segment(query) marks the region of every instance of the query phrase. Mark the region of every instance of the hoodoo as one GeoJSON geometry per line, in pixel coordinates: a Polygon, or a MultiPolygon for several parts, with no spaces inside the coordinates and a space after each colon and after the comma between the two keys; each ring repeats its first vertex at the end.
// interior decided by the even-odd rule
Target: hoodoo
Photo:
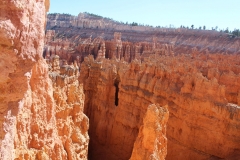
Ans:
{"type": "MultiPolygon", "coordinates": [[[[80,68],[80,76],[79,80],[83,85],[85,96],[85,102],[84,113],[88,116],[90,124],[89,132],[90,138],[89,158],[94,159],[141,159],[149,159],[143,156],[149,156],[164,150],[161,155],[166,155],[166,159],[237,159],[240,155],[238,142],[240,138],[239,133],[239,103],[240,77],[239,38],[234,38],[224,33],[215,31],[180,29],[155,28],[147,27],[142,31],[133,27],[127,28],[114,28],[114,23],[101,18],[102,28],[96,29],[96,20],[89,15],[81,15],[77,17],[66,15],[48,15],[48,30],[46,36],[48,40],[45,46],[45,57],[50,60],[52,55],[59,55],[60,59],[66,60],[70,63],[75,61],[80,68]],[[154,130],[148,131],[145,121],[148,116],[148,107],[153,105],[158,106],[168,106],[169,116],[168,122],[158,121],[162,129],[158,136],[154,134],[154,130]],[[158,145],[144,144],[150,135],[161,144],[166,144],[167,148],[156,149],[158,145]],[[91,26],[79,26],[83,20],[91,26]],[[167,132],[164,140],[164,131],[167,132]]],[[[163,117],[168,115],[166,110],[163,117]]]]}
{"type": "Polygon", "coordinates": [[[125,24],[106,18],[87,13],[81,13],[77,16],[72,16],[68,14],[52,14],[46,15],[50,5],[49,0],[1,0],[0,5],[0,121],[0,159],[9,160],[37,159],[42,160],[78,160],[82,159],[97,160],[138,160],[229,159],[234,160],[240,159],[240,61],[240,38],[221,32],[207,30],[179,28],[178,29],[130,25],[125,24]]]}

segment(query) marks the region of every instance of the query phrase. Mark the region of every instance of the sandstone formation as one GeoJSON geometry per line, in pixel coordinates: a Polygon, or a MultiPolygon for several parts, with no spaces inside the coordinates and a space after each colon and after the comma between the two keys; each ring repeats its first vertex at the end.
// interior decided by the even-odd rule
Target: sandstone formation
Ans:
{"type": "MultiPolygon", "coordinates": [[[[96,159],[100,157],[112,159],[130,159],[135,141],[139,134],[140,126],[144,123],[143,118],[147,110],[147,106],[154,104],[158,104],[161,106],[168,104],[169,114],[169,120],[167,126],[167,159],[200,159],[223,158],[238,159],[239,155],[238,134],[239,99],[240,62],[239,55],[239,38],[232,38],[220,33],[215,34],[214,32],[210,34],[200,31],[158,32],[153,37],[150,33],[148,37],[152,36],[149,41],[141,42],[127,42],[122,39],[123,35],[129,36],[129,33],[115,33],[112,40],[108,40],[108,36],[102,33],[94,39],[78,35],[73,36],[67,32],[63,33],[69,38],[67,39],[61,38],[62,33],[60,28],[54,36],[55,40],[46,44],[46,48],[51,48],[53,43],[65,47],[68,52],[70,58],[67,59],[69,63],[77,61],[81,70],[80,80],[83,84],[84,92],[86,96],[85,107],[85,112],[90,120],[90,154],[92,159],[96,159]],[[103,56],[98,57],[98,53],[105,53],[105,60],[103,56]],[[93,56],[90,58],[85,58],[89,55],[93,56]],[[78,46],[82,46],[79,51],[78,46]]],[[[50,54],[57,55],[64,59],[61,52],[53,49],[50,54]]],[[[138,33],[133,33],[138,37],[138,33]]]]}
{"type": "MultiPolygon", "coordinates": [[[[75,64],[67,65],[66,63],[61,66],[59,64],[59,56],[54,56],[51,65],[49,62],[49,76],[53,83],[53,95],[56,105],[56,124],[58,132],[58,136],[59,136],[64,145],[64,149],[66,150],[67,154],[67,159],[87,159],[88,151],[89,138],[88,134],[89,122],[88,118],[83,113],[85,96],[84,96],[82,83],[80,85],[78,80],[79,74],[79,69],[76,63],[75,64]]],[[[65,159],[60,157],[59,157],[59,159],[65,159]]]]}
{"type": "Polygon", "coordinates": [[[93,39],[91,37],[84,39],[80,38],[80,36],[69,39],[58,37],[57,38],[54,30],[47,30],[45,38],[46,42],[43,56],[47,59],[52,59],[55,55],[59,56],[61,60],[63,59],[70,63],[76,61],[79,67],[81,62],[83,61],[85,57],[89,55],[93,55],[95,59],[101,58],[116,59],[122,59],[126,61],[126,62],[130,62],[135,59],[142,59],[149,57],[150,54],[155,53],[159,55],[170,55],[174,54],[173,51],[174,47],[170,43],[169,45],[165,44],[158,43],[155,38],[155,43],[145,42],[134,43],[130,42],[124,42],[121,38],[122,34],[118,32],[114,32],[114,38],[111,40],[104,40],[103,35],[101,35],[93,39]]]}
{"type": "Polygon", "coordinates": [[[211,55],[201,54],[195,55],[181,54],[176,56],[170,55],[157,55],[153,53],[142,62],[135,60],[129,64],[125,61],[101,59],[102,60],[94,60],[93,57],[86,57],[81,66],[81,72],[80,81],[83,82],[86,97],[85,106],[85,112],[90,120],[90,128],[89,133],[91,138],[90,143],[90,154],[93,159],[101,158],[118,159],[126,159],[130,158],[131,152],[139,132],[140,127],[144,122],[143,118],[147,110],[147,106],[157,103],[162,106],[168,104],[169,114],[169,118],[167,126],[167,159],[208,159],[213,157],[218,158],[235,158],[239,156],[238,133],[239,101],[233,101],[238,99],[238,95],[239,87],[237,82],[239,79],[239,59],[234,55],[225,55],[217,54],[211,55]],[[231,81],[224,80],[227,76],[231,81]],[[231,65],[227,62],[231,59],[231,65]],[[228,69],[224,68],[228,63],[228,69]],[[234,72],[229,69],[230,67],[234,72]]]}
{"type": "Polygon", "coordinates": [[[88,137],[87,133],[88,127],[88,118],[82,113],[83,107],[84,95],[82,90],[82,86],[78,84],[77,78],[77,73],[72,74],[72,70],[68,75],[58,76],[57,65],[56,60],[51,74],[53,83],[49,77],[48,65],[42,57],[44,42],[44,28],[46,24],[45,14],[49,7],[49,0],[44,0],[40,1],[36,0],[6,0],[0,2],[0,52],[0,68],[2,72],[0,80],[0,118],[0,159],[6,160],[15,159],[57,159],[87,159],[88,146],[88,137]],[[67,82],[67,85],[59,86],[62,82],[59,78],[67,82]],[[54,81],[57,76],[60,83],[54,81]]]}
{"type": "MultiPolygon", "coordinates": [[[[89,117],[90,123],[89,133],[90,137],[89,153],[90,159],[120,159],[124,160],[130,158],[132,154],[134,143],[138,135],[140,139],[142,135],[148,137],[147,133],[138,132],[142,125],[147,127],[144,131],[148,130],[149,125],[144,124],[144,116],[148,117],[155,114],[160,116],[150,126],[159,132],[153,130],[153,134],[156,133],[156,136],[151,137],[151,142],[146,146],[150,146],[154,145],[152,141],[156,142],[161,140],[162,146],[155,147],[155,149],[159,149],[159,154],[162,158],[166,156],[166,139],[164,138],[166,130],[165,129],[168,116],[167,110],[159,107],[156,112],[152,113],[152,111],[147,112],[148,106],[152,104],[146,96],[140,92],[145,90],[145,86],[139,86],[141,79],[137,78],[141,73],[136,72],[124,61],[109,60],[105,59],[94,60],[93,56],[85,57],[84,61],[81,65],[81,69],[80,82],[82,82],[84,87],[84,92],[86,97],[85,102],[85,114],[89,117]],[[158,123],[159,129],[155,128],[158,123]]],[[[142,150],[146,150],[146,154],[150,153],[154,154],[151,148],[142,148],[142,150]]],[[[136,151],[138,147],[138,142],[136,142],[136,151]]],[[[146,124],[149,120],[145,120],[146,124]]],[[[137,156],[135,152],[133,156],[137,156]]]]}
{"type": "Polygon", "coordinates": [[[166,108],[161,108],[157,105],[150,105],[144,118],[143,123],[139,131],[139,133],[134,145],[133,151],[130,159],[135,160],[144,160],[148,159],[157,160],[164,160],[167,154],[167,147],[166,149],[167,143],[167,138],[165,137],[166,133],[166,124],[168,120],[168,114],[166,114],[167,110],[166,108]]]}
{"type": "Polygon", "coordinates": [[[224,33],[212,31],[194,30],[178,29],[167,31],[169,30],[163,30],[152,32],[148,31],[144,32],[125,31],[119,32],[114,32],[114,30],[100,30],[83,28],[83,29],[59,27],[54,30],[47,30],[46,43],[44,51],[44,57],[54,55],[58,55],[62,58],[72,62],[78,58],[78,61],[82,62],[85,56],[94,55],[95,60],[100,54],[100,57],[123,59],[128,62],[130,62],[135,59],[143,59],[153,53],[160,55],[165,55],[192,54],[196,56],[200,54],[227,54],[236,55],[240,53],[239,42],[239,38],[234,38],[224,33]]]}
{"type": "Polygon", "coordinates": [[[39,1],[33,0],[21,0],[12,1],[8,0],[0,2],[0,52],[0,68],[2,72],[0,80],[0,126],[0,158],[4,160],[13,159],[108,159],[112,160],[141,159],[236,159],[240,158],[239,134],[240,98],[240,50],[239,45],[240,39],[220,32],[182,29],[171,29],[123,25],[105,18],[93,17],[87,14],[81,14],[77,17],[69,15],[53,14],[48,16],[48,22],[45,21],[45,14],[49,6],[48,0],[39,1]],[[47,23],[48,30],[44,39],[44,27],[47,23]]]}

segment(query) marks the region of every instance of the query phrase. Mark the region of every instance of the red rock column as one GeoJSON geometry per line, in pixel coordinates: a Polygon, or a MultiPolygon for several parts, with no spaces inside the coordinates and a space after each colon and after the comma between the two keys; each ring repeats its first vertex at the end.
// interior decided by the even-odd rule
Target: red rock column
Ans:
{"type": "Polygon", "coordinates": [[[130,160],[145,160],[150,159],[165,160],[165,158],[167,154],[167,145],[166,128],[169,115],[169,113],[166,107],[161,107],[158,105],[153,104],[148,107],[148,108],[145,116],[143,120],[143,125],[140,127],[137,139],[135,140],[133,151],[130,160]]]}

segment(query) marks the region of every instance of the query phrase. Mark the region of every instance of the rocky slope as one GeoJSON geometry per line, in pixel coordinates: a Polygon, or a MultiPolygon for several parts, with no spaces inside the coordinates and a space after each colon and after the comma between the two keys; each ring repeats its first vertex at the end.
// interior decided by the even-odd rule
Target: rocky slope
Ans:
{"type": "MultiPolygon", "coordinates": [[[[168,104],[169,116],[167,127],[168,148],[167,153],[167,159],[209,159],[213,157],[224,158],[235,157],[239,156],[239,147],[238,142],[240,137],[238,133],[239,119],[239,101],[231,101],[239,96],[239,87],[237,82],[239,78],[239,72],[235,74],[231,71],[227,70],[224,71],[219,68],[208,68],[208,64],[217,57],[210,57],[208,61],[203,61],[201,56],[195,58],[187,55],[171,56],[158,56],[153,54],[142,63],[136,60],[129,64],[123,61],[109,60],[103,59],[94,61],[93,57],[87,58],[82,62],[80,81],[83,81],[86,96],[85,111],[90,120],[90,152],[94,159],[98,159],[94,155],[111,157],[113,159],[128,159],[131,154],[132,147],[139,132],[140,127],[144,122],[143,117],[147,110],[147,106],[156,103],[163,106],[168,104]],[[238,92],[230,91],[233,86],[238,92]],[[227,77],[231,82],[223,80],[227,77]],[[220,77],[215,74],[222,72],[220,77]]],[[[225,64],[223,59],[222,64],[225,64]]]]}
{"type": "MultiPolygon", "coordinates": [[[[70,63],[76,60],[81,70],[80,80],[83,84],[86,97],[85,111],[90,121],[90,152],[94,159],[98,159],[93,155],[99,155],[113,159],[127,159],[131,157],[134,144],[142,145],[136,138],[145,138],[139,134],[143,131],[144,117],[148,106],[152,104],[158,104],[162,106],[168,105],[169,115],[167,126],[167,159],[239,159],[240,152],[238,143],[240,139],[239,133],[240,77],[239,38],[235,38],[223,33],[212,31],[190,30],[179,29],[139,32],[141,31],[126,31],[116,32],[109,30],[82,28],[78,29],[74,26],[69,28],[59,26],[53,31],[48,31],[49,40],[45,46],[44,57],[51,59],[51,55],[58,55],[70,63]],[[89,59],[88,55],[93,55],[89,59]]],[[[138,152],[134,148],[134,153],[138,152]]]]}
{"type": "MultiPolygon", "coordinates": [[[[0,109],[1,118],[0,122],[1,126],[0,151],[0,158],[4,160],[15,159],[39,159],[48,160],[46,159],[61,160],[68,159],[72,160],[104,157],[108,159],[130,158],[135,140],[139,130],[136,128],[134,136],[129,136],[130,141],[125,140],[126,143],[119,144],[120,140],[116,139],[117,134],[113,134],[112,140],[117,142],[117,148],[114,147],[112,151],[105,151],[110,147],[103,147],[102,150],[91,150],[88,157],[89,135],[88,137],[89,119],[82,111],[87,110],[88,116],[95,118],[91,115],[99,112],[90,111],[90,109],[96,110],[95,106],[89,97],[95,98],[94,88],[97,85],[90,85],[99,79],[92,79],[95,75],[91,75],[87,81],[81,78],[88,76],[83,73],[89,71],[88,67],[84,70],[79,80],[79,67],[81,62],[79,57],[74,57],[65,54],[64,48],[60,47],[61,52],[61,61],[58,55],[51,50],[48,54],[46,50],[46,61],[42,56],[44,45],[44,38],[45,14],[49,6],[49,1],[43,1],[27,0],[21,1],[0,1],[1,12],[0,31],[1,37],[0,41],[1,59],[0,67],[3,72],[0,79],[0,109]],[[124,147],[128,146],[125,150],[117,150],[124,147]],[[83,91],[87,95],[86,100],[83,91]]],[[[164,159],[166,155],[166,125],[168,113],[166,108],[162,108],[157,105],[149,107],[146,117],[154,115],[153,124],[148,124],[148,117],[142,125],[143,119],[138,119],[138,127],[141,123],[143,130],[139,134],[139,142],[142,136],[146,139],[151,138],[150,147],[145,145],[142,149],[147,151],[144,157],[155,156],[164,159]],[[155,136],[147,138],[146,132],[153,132],[155,136]],[[158,126],[157,131],[154,125],[158,126]],[[162,140],[163,144],[159,144],[162,140]]],[[[105,134],[110,130],[103,131],[101,127],[106,127],[104,119],[98,119],[103,125],[92,124],[90,128],[89,133],[93,136],[91,142],[93,149],[96,144],[101,145],[98,140],[107,141],[105,134]],[[97,131],[94,127],[98,126],[97,131]]],[[[100,40],[95,40],[101,44],[96,58],[101,59],[105,57],[105,42],[100,40]]],[[[47,43],[53,41],[54,31],[48,33],[45,39],[47,43]]],[[[115,34],[117,38],[113,43],[120,47],[121,41],[118,34],[115,34]]],[[[109,88],[115,96],[115,88],[106,84],[108,86],[98,86],[109,88]]],[[[135,143],[136,149],[135,156],[141,144],[135,143]]],[[[117,125],[113,132],[118,132],[118,128],[123,129],[117,125]]],[[[80,45],[79,50],[84,49],[80,45]]],[[[106,81],[111,83],[113,79],[106,81]]],[[[102,93],[99,89],[97,94],[102,93]]],[[[114,95],[112,100],[115,101],[114,95]]],[[[105,103],[109,103],[107,99],[105,103]]],[[[112,73],[116,76],[115,72],[112,73]]]]}
{"type": "Polygon", "coordinates": [[[143,28],[124,26],[108,20],[90,17],[81,14],[77,17],[56,14],[48,16],[47,27],[55,30],[47,31],[44,42],[45,13],[49,6],[49,2],[32,0],[0,1],[0,45],[0,66],[2,73],[0,80],[0,123],[2,127],[0,131],[0,159],[123,159],[196,159],[240,159],[239,115],[240,105],[240,76],[239,39],[219,32],[181,29],[150,28],[143,28]]]}
{"type": "Polygon", "coordinates": [[[163,124],[167,125],[166,124],[168,120],[168,113],[166,114],[167,109],[163,107],[164,108],[161,108],[157,105],[150,105],[147,110],[146,114],[143,120],[143,125],[140,127],[138,136],[134,144],[134,146],[132,154],[130,159],[135,160],[141,160],[150,159],[161,160],[165,159],[167,152],[167,147],[166,149],[167,144],[166,131],[166,127],[163,127],[163,124]]]}
{"type": "MultiPolygon", "coordinates": [[[[153,104],[142,95],[138,95],[137,90],[132,91],[124,89],[126,84],[119,80],[123,79],[124,73],[128,67],[127,63],[115,61],[111,61],[103,58],[98,61],[94,61],[93,57],[91,56],[85,58],[85,59],[81,66],[80,82],[82,82],[84,87],[84,92],[86,96],[85,105],[85,114],[89,117],[90,123],[89,136],[90,134],[90,144],[89,153],[90,159],[121,159],[123,160],[128,159],[132,156],[141,159],[149,159],[151,154],[158,154],[164,159],[166,152],[166,138],[164,138],[166,130],[165,128],[168,117],[168,113],[167,109],[156,107],[155,106],[156,112],[152,114],[152,111],[147,112],[148,106],[153,104]],[[139,150],[141,138],[145,136],[152,141],[146,142],[145,140],[145,146],[140,149],[146,152],[146,154],[138,155],[139,150]],[[144,120],[144,116],[148,117],[153,116],[159,115],[159,118],[154,119],[148,123],[148,120],[144,120]],[[138,130],[143,124],[143,132],[138,130]],[[153,134],[151,138],[148,138],[148,134],[153,134]],[[136,102],[130,102],[135,98],[136,102]],[[162,152],[152,151],[155,149],[162,152]],[[154,144],[156,143],[162,143],[162,145],[154,144]],[[136,140],[139,134],[139,137],[137,141],[136,140]],[[133,151],[133,146],[134,148],[134,154],[133,151]]],[[[124,78],[128,82],[131,80],[136,82],[135,85],[138,86],[138,79],[133,79],[133,77],[124,78]]],[[[150,110],[154,110],[151,106],[150,106],[150,110]]]]}
{"type": "Polygon", "coordinates": [[[49,69],[46,61],[42,58],[42,54],[44,45],[44,29],[46,22],[45,14],[49,7],[49,0],[40,1],[36,0],[18,0],[14,1],[8,0],[0,2],[0,60],[0,68],[2,72],[0,79],[0,115],[1,113],[0,126],[0,159],[6,160],[15,159],[87,159],[88,145],[88,118],[82,113],[83,107],[84,95],[81,85],[79,85],[75,74],[70,74],[62,78],[54,67],[51,75],[53,82],[49,77],[49,69]],[[67,85],[60,87],[54,78],[61,79],[68,82],[67,85]]]}
{"type": "Polygon", "coordinates": [[[140,31],[151,31],[158,30],[158,28],[151,27],[145,26],[134,26],[128,25],[115,21],[111,19],[91,14],[85,13],[81,13],[77,16],[73,16],[68,14],[49,14],[47,18],[48,18],[47,29],[49,29],[59,27],[64,27],[69,28],[67,27],[86,28],[103,29],[110,30],[116,30],[114,31],[121,30],[140,31]]]}
{"type": "Polygon", "coordinates": [[[55,30],[48,30],[46,38],[47,46],[45,44],[44,57],[54,55],[56,54],[63,58],[73,62],[78,56],[81,63],[86,55],[94,55],[94,58],[97,58],[99,54],[103,54],[102,56],[110,59],[115,57],[119,59],[124,58],[125,61],[129,62],[136,58],[136,59],[147,57],[154,52],[157,54],[172,54],[176,55],[181,54],[193,54],[195,55],[199,53],[204,54],[225,54],[238,55],[240,51],[239,45],[240,39],[232,37],[224,33],[212,31],[190,30],[181,29],[173,31],[144,32],[115,32],[106,30],[82,29],[79,30],[66,28],[59,28],[55,30]]]}

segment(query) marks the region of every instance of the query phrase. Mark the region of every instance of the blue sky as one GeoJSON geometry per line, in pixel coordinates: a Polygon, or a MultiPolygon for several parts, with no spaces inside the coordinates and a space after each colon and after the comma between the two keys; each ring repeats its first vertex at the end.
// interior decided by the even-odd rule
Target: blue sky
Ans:
{"type": "Polygon", "coordinates": [[[106,17],[112,18],[119,21],[126,22],[135,22],[143,24],[147,24],[155,26],[168,26],[171,24],[177,27],[182,25],[191,27],[192,23],[195,27],[197,27],[205,25],[209,29],[218,26],[218,29],[226,29],[228,26],[231,31],[235,28],[240,29],[240,0],[148,0],[150,1],[142,0],[103,0],[99,1],[95,0],[51,0],[50,13],[68,13],[74,15],[78,15],[79,12],[88,12],[100,15],[106,17]]]}

